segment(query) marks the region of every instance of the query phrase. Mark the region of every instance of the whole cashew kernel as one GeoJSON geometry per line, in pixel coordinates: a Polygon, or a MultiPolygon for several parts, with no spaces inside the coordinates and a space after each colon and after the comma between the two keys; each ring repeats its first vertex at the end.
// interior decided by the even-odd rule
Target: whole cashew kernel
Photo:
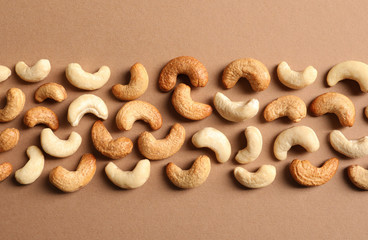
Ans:
{"type": "Polygon", "coordinates": [[[306,116],[307,110],[306,106],[303,100],[296,96],[290,95],[286,96],[283,96],[275,100],[268,104],[264,111],[264,116],[265,120],[269,122],[279,118],[282,117],[287,116],[290,120],[294,122],[298,122],[306,116]]]}
{"type": "Polygon", "coordinates": [[[0,65],[0,82],[2,82],[8,79],[11,74],[11,70],[7,67],[2,65],[0,65]]]}
{"type": "Polygon", "coordinates": [[[305,87],[314,83],[317,77],[317,71],[313,66],[309,66],[305,68],[302,72],[299,72],[291,70],[290,66],[284,61],[278,65],[277,70],[277,74],[279,79],[282,84],[292,89],[301,89],[305,87]]]}
{"type": "Polygon", "coordinates": [[[20,114],[24,107],[25,103],[26,100],[25,95],[21,89],[17,88],[11,88],[7,91],[6,96],[7,102],[5,107],[2,109],[0,109],[0,122],[8,122],[14,119],[20,114]]]}
{"type": "Polygon", "coordinates": [[[255,188],[261,188],[265,187],[269,185],[275,180],[276,176],[276,168],[272,165],[262,165],[256,172],[252,173],[241,167],[236,167],[234,170],[234,175],[238,182],[244,186],[250,188],[254,189],[255,188]]]}
{"type": "Polygon", "coordinates": [[[332,147],[338,152],[348,157],[353,158],[359,158],[368,155],[368,136],[365,136],[361,138],[352,140],[348,140],[343,134],[341,131],[337,130],[333,130],[330,134],[330,142],[332,147]]]}
{"type": "Polygon", "coordinates": [[[358,165],[350,165],[347,170],[349,178],[354,185],[359,188],[364,190],[368,190],[368,170],[358,165]]]}
{"type": "Polygon", "coordinates": [[[49,60],[45,59],[42,59],[38,61],[31,67],[29,67],[25,62],[21,61],[16,64],[15,69],[16,72],[19,77],[25,81],[30,82],[37,82],[41,81],[47,77],[51,70],[51,66],[49,60]]]}
{"type": "Polygon", "coordinates": [[[37,106],[32,108],[27,111],[23,119],[24,124],[29,127],[33,127],[38,124],[44,124],[48,126],[50,128],[55,131],[59,128],[59,121],[57,115],[50,109],[46,107],[41,106],[37,106]]]}
{"type": "Polygon", "coordinates": [[[0,135],[0,152],[4,152],[9,150],[15,147],[17,144],[19,140],[20,134],[18,129],[14,128],[7,128],[1,132],[0,135]]]}
{"type": "Polygon", "coordinates": [[[65,89],[62,85],[56,83],[50,82],[52,83],[46,83],[40,86],[36,91],[34,95],[35,100],[40,103],[49,98],[50,99],[52,99],[58,102],[60,102],[64,101],[67,97],[67,93],[65,89]]]}
{"type": "Polygon", "coordinates": [[[0,164],[0,182],[4,180],[12,173],[13,169],[11,164],[7,162],[3,162],[5,163],[0,164]]]}
{"type": "Polygon", "coordinates": [[[85,90],[94,90],[98,89],[102,87],[106,84],[110,77],[111,71],[110,73],[110,68],[107,66],[103,66],[96,72],[92,74],[92,73],[85,72],[82,68],[78,63],[71,63],[67,66],[66,71],[66,77],[69,82],[74,86],[80,89],[85,90]]]}
{"type": "Polygon", "coordinates": [[[262,135],[258,128],[257,128],[253,126],[250,126],[245,129],[244,133],[247,141],[247,147],[243,149],[238,151],[237,155],[235,156],[235,160],[240,163],[243,164],[252,162],[256,160],[260,154],[262,150],[263,141],[262,139],[262,135]]]}
{"type": "Polygon", "coordinates": [[[25,166],[15,172],[15,178],[19,184],[30,184],[37,180],[38,178],[41,174],[44,168],[44,157],[41,150],[36,146],[32,146],[28,147],[26,152],[29,159],[25,166]]]}

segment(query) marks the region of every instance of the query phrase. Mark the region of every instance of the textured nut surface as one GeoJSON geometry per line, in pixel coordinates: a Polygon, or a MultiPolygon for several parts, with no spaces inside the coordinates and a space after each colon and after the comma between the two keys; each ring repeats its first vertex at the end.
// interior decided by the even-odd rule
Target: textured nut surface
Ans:
{"type": "Polygon", "coordinates": [[[262,165],[256,172],[252,173],[241,167],[236,167],[234,170],[234,175],[238,182],[244,186],[250,188],[260,188],[265,187],[269,185],[275,180],[276,174],[276,169],[274,166],[270,165],[262,165]]]}
{"type": "Polygon", "coordinates": [[[19,184],[30,184],[37,180],[41,174],[44,168],[44,157],[41,150],[36,146],[31,146],[29,147],[28,147],[26,152],[29,159],[27,163],[20,169],[18,169],[15,173],[15,178],[19,184]]]}
{"type": "Polygon", "coordinates": [[[292,95],[286,95],[288,96],[283,96],[273,101],[267,105],[264,111],[264,116],[265,120],[269,122],[279,118],[282,117],[287,116],[290,120],[294,122],[298,122],[302,120],[301,119],[305,118],[307,111],[306,106],[303,100],[296,96],[292,95]]]}
{"type": "Polygon", "coordinates": [[[313,115],[318,116],[323,115],[327,113],[331,113],[335,114],[338,118],[342,126],[352,127],[355,121],[355,107],[353,103],[349,98],[342,94],[333,92],[328,92],[330,93],[325,93],[315,98],[310,105],[310,110],[313,115]]]}
{"type": "Polygon", "coordinates": [[[0,122],[8,122],[14,119],[20,114],[24,107],[25,103],[26,100],[25,95],[21,89],[17,88],[11,88],[7,91],[6,96],[7,102],[5,107],[1,109],[0,110],[0,122]]]}
{"type": "Polygon", "coordinates": [[[108,177],[112,183],[113,183],[117,186],[124,189],[132,189],[140,187],[147,181],[150,175],[150,161],[147,159],[142,159],[144,160],[140,160],[132,171],[124,171],[119,168],[112,162],[109,163],[105,168],[105,172],[108,177]]]}
{"type": "Polygon", "coordinates": [[[195,160],[190,169],[186,170],[183,170],[172,162],[169,163],[166,167],[166,173],[170,181],[177,187],[186,189],[189,188],[194,188],[199,186],[205,182],[209,175],[211,168],[211,163],[209,158],[205,155],[201,155],[195,160]]]}
{"type": "Polygon", "coordinates": [[[149,80],[148,74],[144,66],[140,63],[136,63],[131,67],[130,72],[131,76],[129,84],[125,85],[119,84],[114,85],[112,88],[112,92],[114,96],[120,100],[125,101],[135,100],[136,99],[143,95],[147,89],[148,88],[149,80]]]}
{"type": "Polygon", "coordinates": [[[42,59],[38,61],[31,67],[29,67],[25,62],[21,61],[16,64],[15,69],[16,72],[19,77],[25,81],[30,82],[37,82],[41,81],[46,78],[51,70],[51,66],[49,60],[45,59],[42,59]]]}
{"type": "Polygon", "coordinates": [[[100,67],[98,71],[92,74],[85,71],[82,68],[78,63],[70,63],[67,67],[65,73],[66,71],[66,77],[69,82],[74,86],[80,89],[87,90],[94,90],[98,89],[102,87],[106,84],[110,77],[111,72],[109,67],[105,66],[100,67]]]}
{"type": "Polygon", "coordinates": [[[364,190],[368,190],[368,170],[358,165],[352,165],[347,168],[349,178],[354,185],[359,188],[364,190]]]}
{"type": "Polygon", "coordinates": [[[92,179],[95,173],[96,169],[96,158],[91,154],[87,153],[82,156],[77,168],[76,171],[69,171],[64,168],[60,166],[57,167],[52,170],[49,175],[49,180],[55,187],[64,192],[74,192],[80,189],[88,184],[92,179]]]}
{"type": "Polygon", "coordinates": [[[323,163],[322,167],[318,168],[314,166],[307,160],[300,160],[296,159],[291,162],[289,169],[291,174],[295,181],[302,185],[307,186],[318,186],[326,183],[333,177],[336,172],[338,168],[339,162],[337,158],[332,158],[323,163]]]}
{"type": "Polygon", "coordinates": [[[138,148],[142,155],[151,160],[159,160],[167,158],[173,156],[177,152],[178,152],[184,143],[185,139],[185,129],[181,124],[177,123],[172,126],[169,134],[163,139],[158,140],[150,133],[146,131],[141,134],[138,139],[138,148]]]}
{"type": "Polygon", "coordinates": [[[121,130],[130,130],[133,126],[134,122],[138,120],[142,120],[150,125],[150,127],[154,130],[161,128],[162,124],[162,117],[160,113],[156,107],[149,103],[144,101],[135,100],[127,103],[119,110],[116,116],[116,121],[117,127],[121,130]]]}
{"type": "Polygon", "coordinates": [[[173,106],[177,112],[178,113],[182,116],[188,119],[193,120],[200,120],[205,118],[211,115],[212,111],[212,107],[210,105],[193,101],[191,97],[191,88],[187,85],[180,83],[175,89],[173,93],[171,101],[173,106]]]}
{"type": "Polygon", "coordinates": [[[312,66],[307,66],[303,71],[299,72],[291,70],[290,66],[284,61],[278,65],[277,70],[277,74],[279,79],[282,84],[292,89],[301,89],[307,86],[312,84],[316,80],[318,71],[312,66]]]}
{"type": "Polygon", "coordinates": [[[338,152],[348,157],[353,158],[359,158],[368,155],[368,136],[365,136],[358,139],[349,140],[345,137],[341,131],[337,130],[333,130],[330,134],[330,142],[332,147],[338,152]]]}
{"type": "Polygon", "coordinates": [[[98,151],[102,154],[112,159],[117,159],[122,158],[129,154],[133,150],[133,145],[132,141],[128,138],[124,137],[120,137],[114,140],[111,135],[104,125],[102,121],[98,120],[93,125],[91,131],[91,136],[93,144],[98,151]]]}
{"type": "Polygon", "coordinates": [[[161,90],[166,92],[172,90],[175,86],[177,79],[178,74],[184,74],[188,76],[192,85],[195,87],[203,87],[207,85],[208,79],[208,73],[204,65],[196,59],[192,57],[186,56],[182,56],[173,59],[169,61],[161,71],[158,83],[161,90]]]}
{"type": "Polygon", "coordinates": [[[5,163],[0,164],[0,182],[4,180],[11,174],[13,169],[11,164],[7,162],[3,162],[5,163]]]}
{"type": "Polygon", "coordinates": [[[0,65],[0,82],[2,82],[8,79],[11,74],[11,70],[7,67],[2,65],[0,65]]]}
{"type": "Polygon", "coordinates": [[[51,82],[52,83],[46,83],[40,86],[36,91],[34,95],[35,100],[40,103],[49,98],[50,99],[52,99],[58,102],[60,102],[64,101],[67,97],[67,93],[64,87],[61,85],[60,84],[51,82]]]}
{"type": "Polygon", "coordinates": [[[20,134],[18,129],[12,128],[7,128],[1,132],[0,135],[0,152],[4,152],[9,150],[15,147],[17,144],[19,140],[20,134]]]}
{"type": "Polygon", "coordinates": [[[225,68],[222,77],[222,84],[227,88],[233,88],[240,78],[246,78],[249,82],[253,90],[258,92],[267,89],[270,83],[271,78],[268,70],[266,66],[261,62],[255,59],[249,58],[242,58],[244,59],[239,59],[232,62],[225,68]]]}
{"type": "Polygon", "coordinates": [[[38,124],[44,124],[50,128],[55,131],[59,128],[59,121],[57,115],[50,109],[46,107],[41,106],[37,106],[32,108],[28,110],[24,116],[23,121],[25,125],[29,127],[33,127],[38,124]]]}
{"type": "Polygon", "coordinates": [[[253,126],[250,126],[245,129],[244,133],[247,141],[247,144],[246,148],[239,150],[236,156],[235,155],[235,160],[240,163],[243,164],[252,162],[256,160],[260,154],[262,150],[263,141],[262,139],[262,135],[258,128],[257,128],[253,126]]]}

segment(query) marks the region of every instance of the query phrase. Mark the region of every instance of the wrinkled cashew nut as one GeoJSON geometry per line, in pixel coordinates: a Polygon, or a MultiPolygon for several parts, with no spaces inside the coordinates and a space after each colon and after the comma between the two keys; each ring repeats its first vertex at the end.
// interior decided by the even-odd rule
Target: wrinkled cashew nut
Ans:
{"type": "Polygon", "coordinates": [[[15,128],[7,128],[1,132],[0,135],[0,152],[4,152],[10,150],[16,146],[19,140],[20,134],[19,130],[15,128]]]}
{"type": "Polygon", "coordinates": [[[41,131],[40,140],[42,149],[48,154],[54,157],[63,158],[69,157],[70,156],[74,154],[78,149],[81,144],[82,140],[82,138],[78,133],[73,131],[69,136],[67,140],[62,140],[58,138],[50,128],[46,128],[41,131]]]}
{"type": "Polygon", "coordinates": [[[41,174],[44,168],[44,155],[43,155],[41,150],[36,146],[32,146],[28,147],[26,152],[29,159],[27,163],[20,169],[15,172],[15,179],[16,179],[18,183],[26,185],[26,184],[30,184],[37,180],[41,174]]]}
{"type": "Polygon", "coordinates": [[[270,165],[263,165],[255,172],[250,172],[245,169],[241,167],[236,167],[234,170],[234,175],[238,182],[244,186],[250,188],[254,189],[255,188],[261,188],[265,187],[269,185],[275,180],[276,176],[276,169],[274,166],[270,165]]]}
{"type": "Polygon", "coordinates": [[[24,107],[25,103],[26,100],[25,95],[21,89],[17,88],[11,88],[7,91],[6,96],[7,102],[5,107],[2,109],[0,109],[0,122],[8,122],[14,119],[20,114],[24,107]]]}
{"type": "Polygon", "coordinates": [[[278,135],[274,143],[274,153],[275,157],[279,160],[285,160],[287,157],[287,153],[293,145],[299,145],[306,149],[309,152],[314,152],[319,149],[320,145],[318,138],[314,131],[310,128],[305,126],[296,126],[285,130],[278,135]]]}
{"type": "Polygon", "coordinates": [[[365,136],[361,138],[357,139],[349,140],[345,137],[341,131],[337,130],[333,130],[330,134],[330,142],[332,147],[338,152],[348,157],[353,158],[359,158],[368,155],[368,136],[365,136]]]}
{"type": "Polygon", "coordinates": [[[112,183],[121,188],[126,189],[134,189],[142,186],[148,179],[150,175],[150,161],[147,159],[143,159],[145,160],[140,160],[132,171],[123,171],[112,162],[109,163],[105,168],[105,173],[112,183]]]}
{"type": "Polygon", "coordinates": [[[2,82],[8,79],[11,74],[11,70],[7,67],[2,65],[0,65],[0,82],[2,82]]]}
{"type": "Polygon", "coordinates": [[[315,82],[318,73],[316,69],[312,66],[310,66],[306,67],[303,71],[299,72],[291,70],[290,66],[284,61],[278,65],[277,70],[277,74],[279,79],[282,84],[292,89],[301,89],[315,82]]]}
{"type": "Polygon", "coordinates": [[[347,170],[349,178],[354,185],[359,188],[364,190],[368,190],[368,170],[358,165],[350,165],[347,170]]]}
{"type": "Polygon", "coordinates": [[[96,72],[92,74],[92,73],[85,72],[82,68],[78,63],[70,63],[67,67],[65,73],[66,71],[66,77],[69,82],[74,86],[80,89],[85,90],[94,90],[98,89],[102,87],[106,84],[110,77],[111,71],[110,73],[110,68],[107,66],[103,66],[96,72]]]}
{"type": "Polygon", "coordinates": [[[51,82],[53,83],[46,83],[40,86],[36,91],[34,95],[35,100],[40,103],[49,98],[50,99],[52,99],[58,102],[60,102],[64,101],[67,97],[67,93],[65,89],[62,85],[55,83],[51,82]]]}
{"type": "Polygon", "coordinates": [[[0,164],[0,182],[4,180],[8,177],[9,177],[13,170],[13,169],[12,165],[8,162],[3,162],[5,163],[0,164]]]}
{"type": "Polygon", "coordinates": [[[16,72],[19,77],[25,81],[30,82],[37,82],[41,81],[47,77],[51,70],[51,66],[49,60],[45,59],[42,59],[38,61],[31,67],[29,67],[25,62],[21,61],[16,64],[15,69],[16,72]]]}
{"type": "Polygon", "coordinates": [[[27,111],[23,119],[24,124],[29,127],[33,127],[36,125],[40,124],[44,124],[50,128],[55,131],[59,128],[59,121],[57,115],[50,109],[46,107],[41,106],[37,106],[32,108],[27,111]]]}
{"type": "Polygon", "coordinates": [[[237,155],[235,156],[235,160],[240,163],[243,164],[252,162],[256,160],[260,154],[262,150],[263,141],[262,139],[262,135],[258,128],[257,128],[253,126],[250,126],[245,129],[244,133],[247,141],[247,147],[243,149],[238,151],[237,155]]]}
{"type": "Polygon", "coordinates": [[[294,122],[298,122],[302,120],[302,119],[306,117],[307,110],[306,105],[302,99],[296,96],[290,95],[286,96],[284,96],[277,99],[273,101],[267,105],[264,111],[264,116],[265,120],[269,122],[279,118],[282,117],[287,116],[290,120],[294,122]]]}

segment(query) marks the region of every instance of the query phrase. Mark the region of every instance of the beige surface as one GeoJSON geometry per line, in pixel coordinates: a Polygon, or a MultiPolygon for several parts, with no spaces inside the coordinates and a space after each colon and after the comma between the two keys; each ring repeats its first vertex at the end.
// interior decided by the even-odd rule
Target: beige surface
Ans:
{"type": "Polygon", "coordinates": [[[26,107],[18,118],[8,123],[2,123],[0,128],[17,127],[22,131],[20,141],[15,149],[0,155],[1,162],[10,161],[16,171],[27,162],[26,148],[31,145],[40,146],[39,135],[44,126],[28,129],[22,122],[23,115],[29,108],[40,105],[49,107],[57,113],[61,124],[56,133],[60,138],[65,138],[74,130],[81,134],[83,142],[76,154],[65,159],[57,159],[46,155],[45,168],[40,178],[29,186],[21,186],[15,182],[14,173],[0,185],[0,239],[9,239],[242,239],[246,238],[259,239],[361,239],[368,234],[366,224],[368,194],[358,190],[347,180],[346,168],[353,163],[368,167],[366,158],[349,160],[337,153],[328,144],[328,133],[334,129],[341,129],[346,136],[351,139],[368,135],[367,119],[363,116],[363,108],[368,104],[366,95],[359,90],[358,84],[352,81],[344,81],[328,89],[325,79],[328,70],[337,63],[350,59],[368,62],[367,4],[363,1],[281,1],[121,1],[84,1],[80,4],[69,1],[0,1],[0,24],[0,64],[12,68],[13,75],[0,86],[1,103],[4,104],[5,91],[14,86],[21,88],[26,94],[26,107]],[[96,118],[92,115],[85,116],[77,127],[71,127],[66,118],[67,108],[71,101],[87,91],[81,91],[69,84],[65,77],[65,67],[72,62],[80,63],[86,71],[94,72],[102,65],[110,66],[112,73],[109,82],[100,90],[89,92],[98,95],[107,102],[110,115],[104,123],[114,137],[123,136],[131,138],[135,145],[133,152],[123,159],[114,161],[122,170],[131,170],[142,157],[137,150],[136,143],[139,133],[150,128],[142,122],[136,123],[130,131],[120,132],[115,125],[114,117],[123,104],[112,95],[111,88],[114,84],[128,82],[130,68],[137,60],[145,66],[150,78],[148,91],[140,98],[155,105],[163,115],[163,128],[152,133],[158,138],[164,137],[175,122],[181,122],[187,130],[186,142],[180,152],[166,160],[152,162],[151,176],[146,184],[135,190],[121,190],[111,184],[105,175],[104,168],[109,161],[95,150],[90,139],[90,130],[96,118]],[[159,92],[157,82],[160,70],[170,59],[182,55],[194,56],[206,66],[209,73],[209,84],[204,88],[192,90],[193,100],[210,103],[216,91],[223,91],[234,100],[260,99],[260,112],[253,119],[240,123],[224,121],[216,111],[206,120],[194,122],[183,119],[174,110],[169,101],[171,93],[159,92]],[[299,123],[293,124],[285,118],[268,123],[262,118],[263,109],[272,100],[282,95],[293,94],[301,97],[308,105],[316,96],[328,91],[336,91],[348,95],[355,104],[357,112],[355,125],[351,128],[342,128],[334,115],[326,115],[316,118],[309,115],[299,123]],[[247,190],[237,183],[231,171],[238,165],[234,158],[238,150],[245,147],[244,128],[251,125],[258,127],[263,134],[264,147],[259,159],[244,167],[252,172],[265,163],[277,166],[277,176],[275,182],[265,189],[247,190]],[[258,93],[252,91],[247,81],[241,80],[231,90],[223,90],[221,83],[221,72],[233,59],[251,57],[262,61],[269,69],[272,79],[270,86],[266,91],[258,93]],[[48,173],[59,164],[71,170],[75,169],[81,156],[87,152],[93,153],[98,160],[96,174],[90,184],[80,191],[70,194],[62,194],[48,182],[48,173]],[[326,185],[313,188],[298,187],[288,172],[288,165],[296,157],[309,160],[317,166],[333,156],[342,159],[337,173],[326,185]],[[286,128],[305,124],[315,130],[321,143],[320,151],[308,153],[301,148],[293,148],[285,161],[277,161],[272,153],[273,142],[278,133],[286,128]],[[199,154],[209,154],[213,168],[207,181],[197,189],[179,190],[168,181],[163,168],[171,161],[186,169],[199,154]],[[212,151],[194,148],[190,140],[195,132],[207,126],[219,128],[229,139],[232,145],[231,160],[223,164],[218,163],[212,151]],[[287,61],[293,70],[301,70],[312,64],[319,72],[316,83],[302,90],[289,90],[277,80],[276,67],[280,61],[287,61]],[[16,62],[23,61],[30,65],[42,58],[49,59],[53,68],[45,81],[32,84],[24,82],[13,73],[16,62]],[[47,102],[39,104],[33,99],[34,92],[41,84],[53,81],[64,85],[69,97],[62,103],[47,102]]]}

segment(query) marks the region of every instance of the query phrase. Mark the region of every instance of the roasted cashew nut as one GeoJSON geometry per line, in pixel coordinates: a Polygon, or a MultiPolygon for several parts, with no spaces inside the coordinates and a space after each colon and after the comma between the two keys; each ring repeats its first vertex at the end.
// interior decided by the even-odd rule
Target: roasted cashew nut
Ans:
{"type": "Polygon", "coordinates": [[[290,120],[294,122],[298,122],[302,119],[306,117],[307,110],[306,106],[304,102],[301,98],[291,95],[287,95],[289,96],[284,96],[277,99],[273,101],[267,105],[264,111],[264,116],[265,120],[269,122],[279,118],[282,117],[287,116],[290,120]]]}
{"type": "Polygon", "coordinates": [[[106,84],[110,77],[111,72],[109,67],[105,66],[100,67],[100,69],[96,72],[92,74],[92,73],[85,72],[82,68],[78,63],[71,63],[67,66],[66,71],[66,77],[71,84],[76,87],[80,89],[87,90],[94,90],[98,89],[102,87],[106,84]]]}
{"type": "Polygon", "coordinates": [[[262,165],[256,172],[252,173],[241,167],[236,167],[234,170],[234,175],[238,182],[244,186],[250,188],[254,189],[255,188],[261,188],[265,187],[269,185],[275,180],[276,176],[276,169],[274,166],[270,165],[262,165]]]}
{"type": "Polygon", "coordinates": [[[19,77],[25,81],[30,82],[37,82],[41,81],[46,78],[51,70],[51,66],[49,60],[45,59],[42,59],[38,61],[31,67],[29,67],[25,62],[21,61],[16,64],[15,69],[16,72],[19,77]]]}
{"type": "Polygon", "coordinates": [[[31,146],[29,147],[28,147],[26,152],[29,159],[27,163],[20,169],[15,172],[15,178],[19,184],[30,184],[37,180],[41,174],[44,168],[44,157],[41,150],[37,147],[35,146],[31,146]]]}
{"type": "Polygon", "coordinates": [[[10,150],[16,146],[19,140],[20,134],[18,129],[14,128],[7,128],[1,132],[0,135],[0,152],[4,152],[10,150]]]}
{"type": "Polygon", "coordinates": [[[368,170],[358,165],[352,165],[348,167],[348,174],[349,178],[354,185],[359,188],[364,190],[368,190],[368,170]]]}
{"type": "Polygon", "coordinates": [[[0,82],[2,82],[8,79],[11,74],[11,70],[7,67],[2,65],[0,65],[0,82]]]}
{"type": "Polygon", "coordinates": [[[263,141],[262,139],[262,135],[258,128],[257,128],[253,126],[250,126],[245,129],[244,133],[247,141],[247,147],[243,149],[238,151],[237,155],[235,156],[235,160],[240,163],[243,164],[252,162],[256,160],[260,154],[262,150],[263,141]]]}
{"type": "Polygon", "coordinates": [[[305,87],[314,83],[317,77],[317,71],[313,66],[309,66],[304,69],[303,71],[299,72],[291,70],[290,66],[284,61],[278,65],[277,70],[277,74],[279,79],[282,84],[292,89],[301,89],[305,87]]]}
{"type": "Polygon", "coordinates": [[[52,83],[46,83],[40,86],[36,91],[34,95],[35,100],[40,103],[49,98],[49,99],[53,99],[55,101],[60,102],[64,101],[67,97],[67,93],[65,89],[62,85],[56,83],[50,82],[52,83]]]}
{"type": "Polygon", "coordinates": [[[345,137],[341,131],[337,130],[333,130],[330,134],[330,142],[332,147],[338,152],[348,157],[353,158],[359,158],[368,155],[368,136],[365,136],[361,138],[357,139],[349,140],[345,137]]]}
{"type": "Polygon", "coordinates": [[[1,164],[0,165],[0,182],[1,182],[7,178],[8,177],[9,177],[13,170],[12,166],[9,162],[5,162],[1,164]]]}
{"type": "Polygon", "coordinates": [[[29,127],[33,127],[38,124],[44,124],[50,128],[55,131],[59,128],[59,121],[57,115],[50,109],[46,107],[41,106],[37,106],[32,108],[27,111],[23,119],[24,124],[29,127]]]}
{"type": "Polygon", "coordinates": [[[14,119],[20,114],[24,107],[25,103],[26,100],[25,95],[21,89],[17,88],[11,88],[7,91],[6,96],[7,102],[5,107],[2,109],[0,109],[0,122],[8,122],[14,119]]]}

